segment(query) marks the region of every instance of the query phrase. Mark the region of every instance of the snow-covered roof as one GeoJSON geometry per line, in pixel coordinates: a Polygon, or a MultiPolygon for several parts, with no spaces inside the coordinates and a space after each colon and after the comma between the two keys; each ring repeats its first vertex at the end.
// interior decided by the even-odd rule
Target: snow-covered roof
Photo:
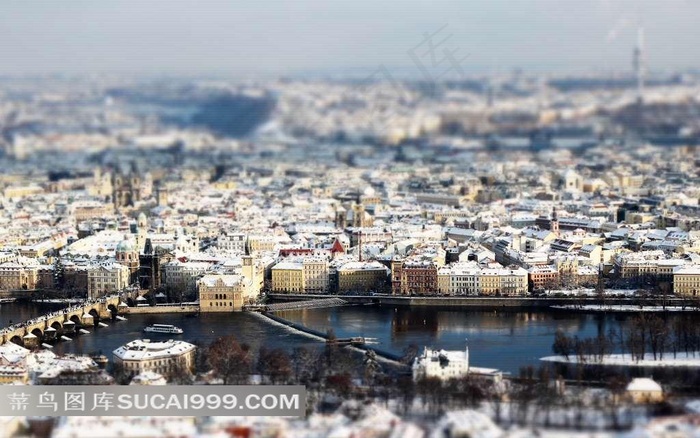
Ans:
{"type": "Polygon", "coordinates": [[[627,386],[627,391],[659,392],[663,391],[661,386],[656,382],[650,378],[634,378],[627,386]]]}

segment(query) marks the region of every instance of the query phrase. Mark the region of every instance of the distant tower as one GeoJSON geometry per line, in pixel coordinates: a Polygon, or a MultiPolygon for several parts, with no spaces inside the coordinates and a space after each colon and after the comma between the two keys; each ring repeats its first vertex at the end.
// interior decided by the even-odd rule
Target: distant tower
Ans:
{"type": "Polygon", "coordinates": [[[550,231],[558,235],[559,233],[559,225],[557,213],[555,207],[553,207],[551,220],[550,223],[550,231]]]}
{"type": "Polygon", "coordinates": [[[242,274],[248,281],[253,282],[255,281],[255,269],[253,261],[253,257],[249,256],[242,256],[242,274]]]}
{"type": "Polygon", "coordinates": [[[146,236],[148,229],[148,223],[147,218],[142,211],[138,216],[137,222],[136,245],[136,249],[139,253],[144,248],[146,241],[146,236]]]}
{"type": "Polygon", "coordinates": [[[637,104],[643,104],[644,85],[646,69],[646,63],[644,45],[644,29],[640,26],[637,33],[637,42],[633,56],[633,65],[636,77],[637,97],[637,104]]]}
{"type": "Polygon", "coordinates": [[[345,209],[341,205],[336,209],[335,214],[335,224],[336,228],[345,229],[347,226],[347,213],[345,209]]]}
{"type": "Polygon", "coordinates": [[[352,208],[353,208],[353,227],[362,227],[366,226],[365,221],[365,209],[364,205],[360,204],[354,204],[352,208]]]}
{"type": "Polygon", "coordinates": [[[486,101],[488,109],[489,108],[493,108],[495,101],[495,92],[494,87],[491,81],[489,80],[487,84],[487,97],[486,101]]]}
{"type": "Polygon", "coordinates": [[[115,208],[119,209],[123,207],[130,207],[135,205],[135,203],[141,200],[141,181],[137,174],[132,173],[128,175],[124,175],[121,173],[115,173],[112,180],[113,200],[115,208]]]}
{"type": "Polygon", "coordinates": [[[159,184],[156,190],[157,204],[162,207],[168,205],[168,192],[166,188],[159,184]]]}

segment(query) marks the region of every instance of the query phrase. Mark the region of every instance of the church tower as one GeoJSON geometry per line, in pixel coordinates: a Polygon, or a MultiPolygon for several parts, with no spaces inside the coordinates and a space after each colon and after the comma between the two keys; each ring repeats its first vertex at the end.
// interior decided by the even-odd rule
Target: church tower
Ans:
{"type": "Polygon", "coordinates": [[[136,246],[137,252],[141,253],[145,246],[146,240],[146,236],[148,229],[148,223],[147,218],[143,212],[141,212],[138,217],[137,221],[136,246]]]}
{"type": "Polygon", "coordinates": [[[559,223],[557,214],[556,209],[557,208],[553,207],[551,220],[550,223],[550,231],[556,234],[557,235],[559,235],[559,223]]]}
{"type": "Polygon", "coordinates": [[[139,266],[139,261],[138,252],[136,249],[134,244],[125,236],[124,240],[119,243],[116,248],[116,259],[118,263],[127,266],[130,272],[130,279],[129,284],[133,284],[137,279],[137,274],[139,266]]]}

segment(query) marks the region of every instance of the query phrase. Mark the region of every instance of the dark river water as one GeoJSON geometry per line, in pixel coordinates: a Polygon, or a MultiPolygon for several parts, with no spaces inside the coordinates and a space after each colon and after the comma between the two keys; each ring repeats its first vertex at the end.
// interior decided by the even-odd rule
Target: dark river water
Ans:
{"type": "MultiPolygon", "coordinates": [[[[487,311],[422,308],[361,306],[348,306],[323,309],[311,309],[279,312],[278,316],[320,331],[332,328],[338,337],[364,336],[378,338],[376,348],[400,355],[409,344],[448,349],[463,349],[467,341],[470,349],[470,362],[475,366],[496,368],[516,374],[522,365],[539,365],[539,358],[552,354],[551,348],[556,330],[563,329],[566,333],[584,338],[607,333],[612,326],[618,331],[630,317],[622,314],[588,314],[556,311],[487,311]]],[[[321,346],[319,342],[267,321],[257,314],[240,313],[202,314],[194,318],[183,314],[153,315],[127,315],[128,321],[108,321],[109,327],[89,328],[91,334],[74,337],[73,341],[56,343],[55,352],[91,353],[99,351],[111,358],[111,351],[129,341],[143,337],[142,327],[154,323],[167,323],[183,328],[184,333],[174,338],[207,344],[219,336],[230,334],[255,348],[263,347],[291,349],[301,346],[321,346]]],[[[59,308],[26,303],[11,303],[0,306],[0,324],[6,327],[11,319],[15,322],[37,316],[38,312],[59,308]]],[[[151,338],[166,339],[173,336],[149,334],[151,338]]],[[[667,316],[670,321],[678,316],[672,314],[667,316]]]]}

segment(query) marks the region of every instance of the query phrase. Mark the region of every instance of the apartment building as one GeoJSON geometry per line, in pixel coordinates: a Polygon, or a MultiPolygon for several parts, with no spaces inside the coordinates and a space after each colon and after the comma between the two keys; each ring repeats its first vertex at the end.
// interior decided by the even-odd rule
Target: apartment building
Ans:
{"type": "Polygon", "coordinates": [[[93,299],[115,292],[119,291],[125,288],[129,285],[130,270],[127,266],[113,262],[106,262],[90,266],[87,270],[88,288],[88,298],[93,299]]]}

